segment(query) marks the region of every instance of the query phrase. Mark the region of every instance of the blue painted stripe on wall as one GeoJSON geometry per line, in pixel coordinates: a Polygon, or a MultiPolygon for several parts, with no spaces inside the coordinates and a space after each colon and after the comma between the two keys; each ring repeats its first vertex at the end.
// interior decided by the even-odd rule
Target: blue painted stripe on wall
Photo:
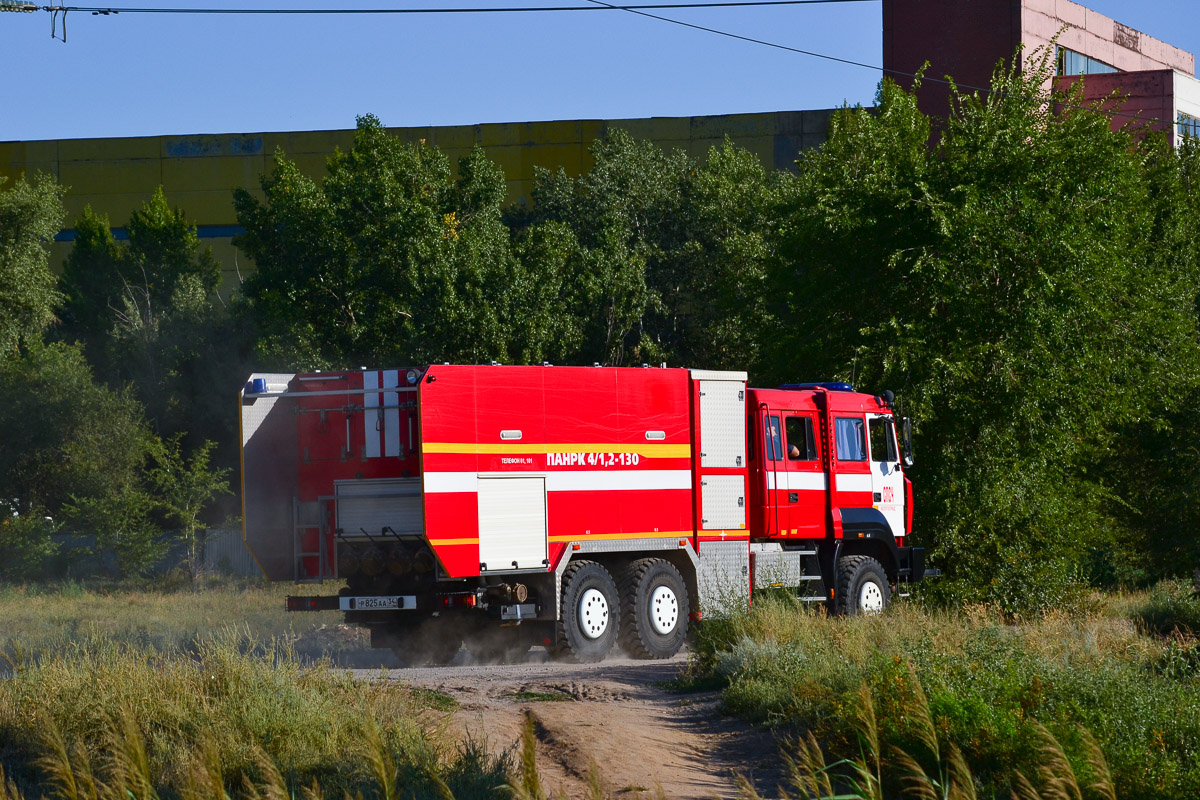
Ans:
{"type": "MultiPolygon", "coordinates": [[[[198,237],[202,239],[221,238],[230,238],[244,233],[244,228],[239,225],[201,225],[197,227],[198,237]]],[[[76,237],[76,231],[72,229],[63,229],[54,238],[55,242],[73,242],[76,237]]],[[[116,240],[128,240],[128,234],[125,228],[111,228],[113,236],[116,240]]]]}

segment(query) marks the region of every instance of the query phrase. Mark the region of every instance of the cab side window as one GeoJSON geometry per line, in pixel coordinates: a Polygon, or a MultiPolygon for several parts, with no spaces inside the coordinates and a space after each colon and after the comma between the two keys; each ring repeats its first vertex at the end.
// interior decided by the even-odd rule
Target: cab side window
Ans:
{"type": "Polygon", "coordinates": [[[864,420],[860,418],[850,418],[840,417],[835,419],[835,431],[837,459],[844,461],[867,461],[864,420]]]}
{"type": "Polygon", "coordinates": [[[786,420],[786,438],[788,446],[788,459],[796,461],[816,461],[817,457],[812,418],[789,416],[786,420]]]}
{"type": "Polygon", "coordinates": [[[780,423],[780,419],[778,415],[770,415],[767,417],[766,434],[766,441],[765,456],[766,460],[780,460],[782,457],[782,445],[780,423]]]}
{"type": "Polygon", "coordinates": [[[880,417],[870,419],[869,426],[871,460],[878,462],[893,462],[898,460],[897,449],[890,420],[880,417]]]}

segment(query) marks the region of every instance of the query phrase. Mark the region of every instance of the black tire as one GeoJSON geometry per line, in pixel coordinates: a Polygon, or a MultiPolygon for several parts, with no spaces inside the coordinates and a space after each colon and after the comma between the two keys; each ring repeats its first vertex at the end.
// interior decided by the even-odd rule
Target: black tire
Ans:
{"type": "Polygon", "coordinates": [[[690,603],[687,588],[682,576],[674,565],[664,559],[646,558],[634,562],[623,572],[620,584],[621,610],[620,641],[622,649],[634,658],[653,659],[669,658],[679,652],[685,641],[688,630],[690,603]]]}
{"type": "Polygon", "coordinates": [[[890,604],[890,587],[884,567],[875,559],[861,554],[839,558],[837,568],[834,610],[836,614],[849,616],[872,615],[883,613],[890,604]]]}
{"type": "Polygon", "coordinates": [[[610,652],[617,639],[620,622],[619,597],[615,582],[607,570],[598,563],[589,561],[575,561],[568,566],[562,577],[562,597],[560,618],[557,624],[557,643],[554,655],[584,663],[600,661],[610,652]]]}

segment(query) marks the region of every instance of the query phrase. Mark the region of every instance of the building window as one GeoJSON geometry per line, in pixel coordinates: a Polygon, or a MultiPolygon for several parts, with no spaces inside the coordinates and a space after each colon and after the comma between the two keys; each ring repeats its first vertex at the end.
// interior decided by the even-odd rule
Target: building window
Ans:
{"type": "Polygon", "coordinates": [[[1200,118],[1181,112],[1179,112],[1177,118],[1177,129],[1181,138],[1191,138],[1200,140],[1200,118]]]}
{"type": "Polygon", "coordinates": [[[1056,74],[1060,76],[1114,73],[1119,71],[1115,67],[1080,53],[1058,46],[1056,60],[1056,74]]]}

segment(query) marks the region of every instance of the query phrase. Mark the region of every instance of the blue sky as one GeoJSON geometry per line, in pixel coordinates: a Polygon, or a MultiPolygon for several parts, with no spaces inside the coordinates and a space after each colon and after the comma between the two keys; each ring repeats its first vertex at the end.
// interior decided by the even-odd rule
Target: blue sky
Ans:
{"type": "MultiPolygon", "coordinates": [[[[357,114],[372,112],[390,126],[444,125],[529,120],[699,115],[819,108],[871,102],[880,73],[730,40],[619,11],[567,14],[240,17],[126,14],[104,17],[70,13],[67,44],[50,39],[50,14],[0,13],[0,141],[173,134],[350,128],[357,114]]],[[[792,7],[664,11],[689,22],[877,65],[881,62],[881,4],[876,1],[792,7]]],[[[1194,0],[1090,0],[1085,4],[1143,32],[1193,52],[1200,51],[1200,4],[1194,0]]],[[[349,0],[344,7],[363,7],[574,4],[574,0],[349,0]]],[[[127,0],[123,5],[143,7],[212,7],[230,0],[127,0]]],[[[247,0],[242,6],[333,7],[336,0],[247,0]]]]}

